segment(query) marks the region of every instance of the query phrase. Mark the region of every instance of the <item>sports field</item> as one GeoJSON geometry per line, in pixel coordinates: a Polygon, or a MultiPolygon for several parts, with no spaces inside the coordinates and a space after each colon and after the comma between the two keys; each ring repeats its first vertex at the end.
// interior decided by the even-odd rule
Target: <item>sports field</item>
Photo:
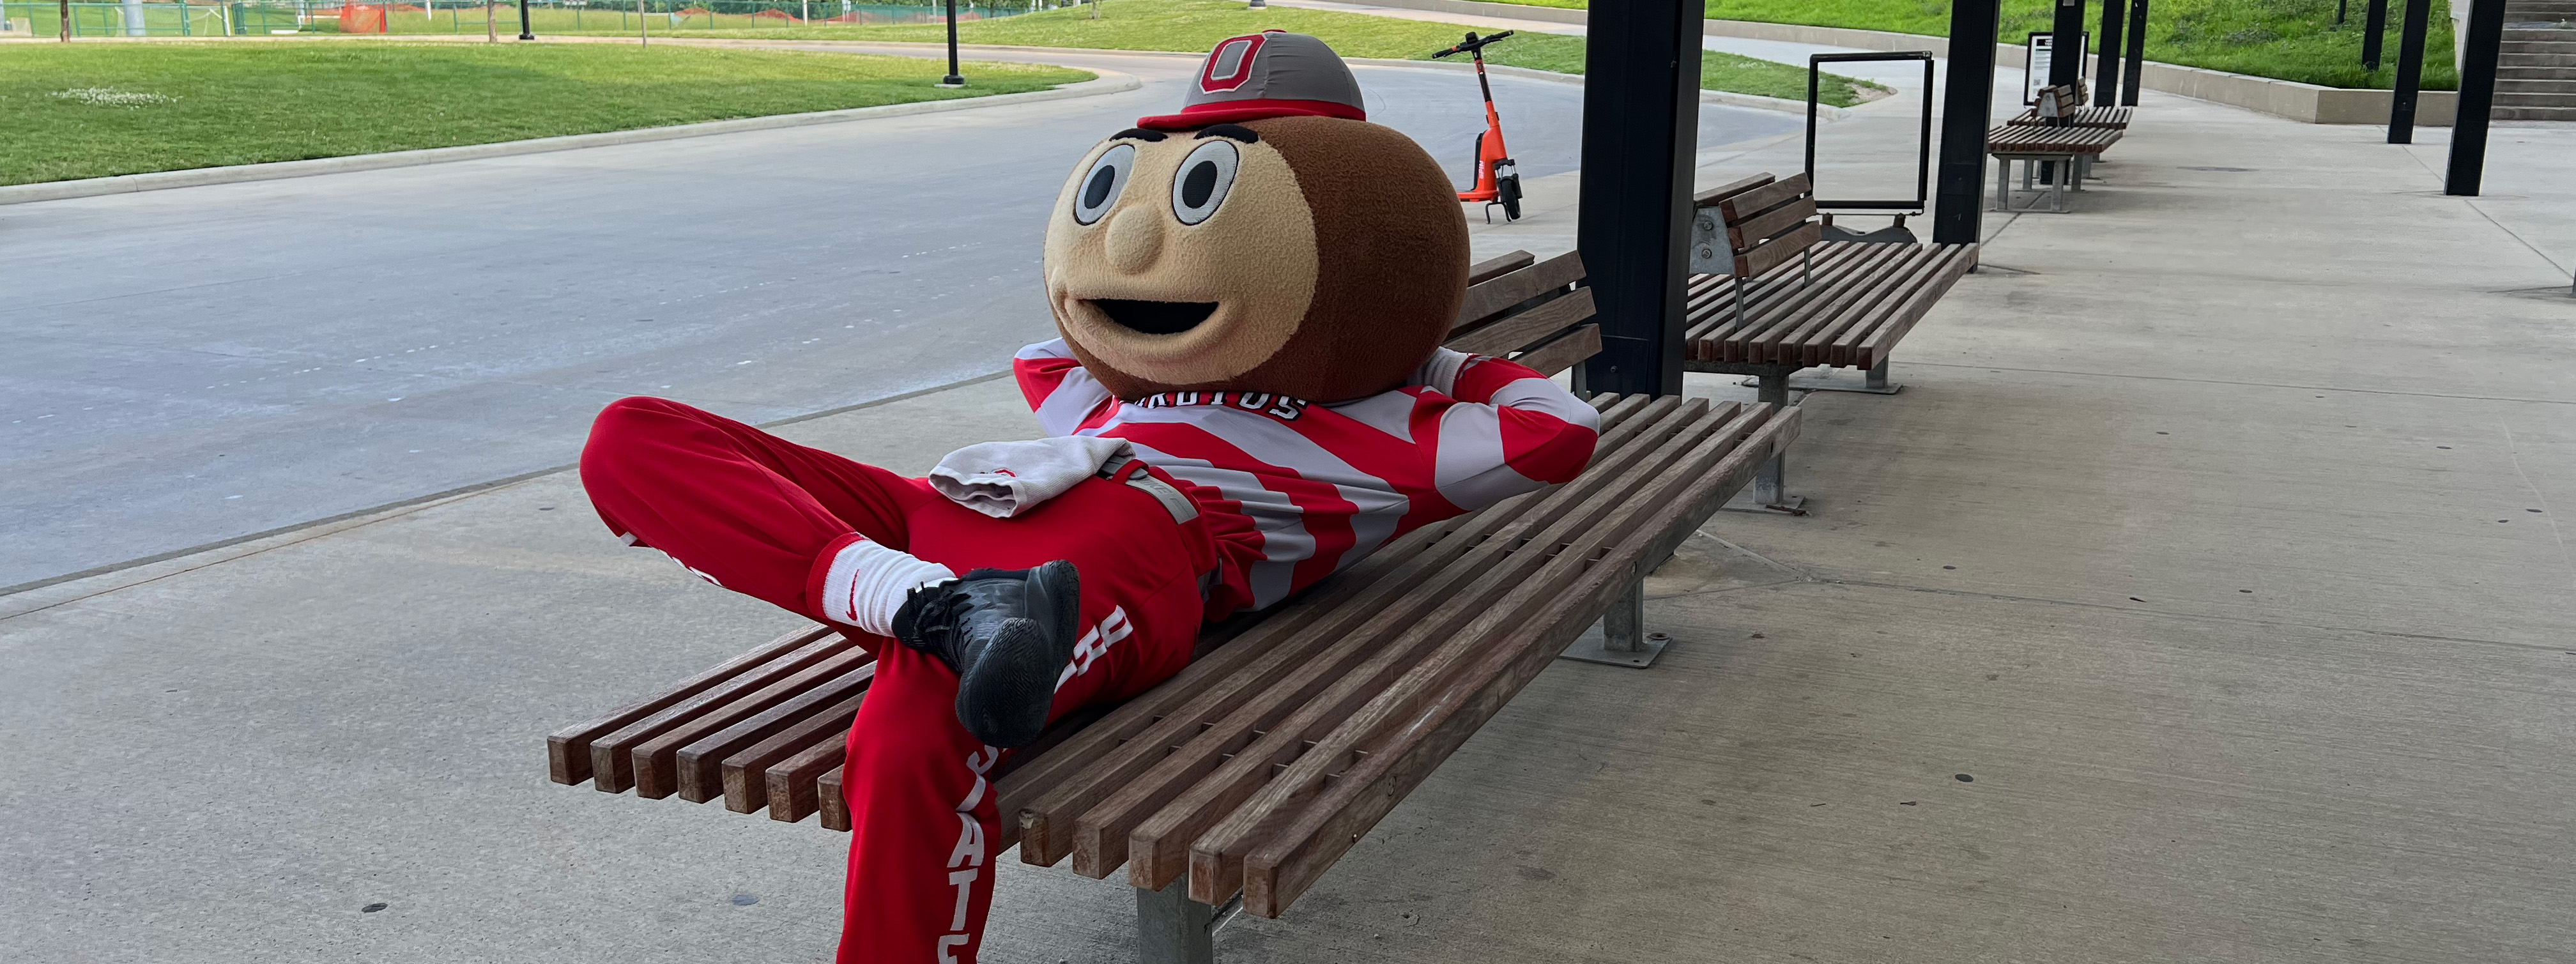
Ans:
{"type": "Polygon", "coordinates": [[[17,45],[0,58],[0,116],[8,117],[9,136],[0,137],[0,185],[459,145],[1034,90],[1090,79],[1087,72],[1035,65],[978,64],[971,88],[938,89],[944,65],[918,58],[601,44],[477,44],[352,41],[17,45]]]}
{"type": "MultiPolygon", "coordinates": [[[[1346,57],[1422,59],[1459,41],[1469,27],[1334,11],[1277,6],[1251,11],[1239,0],[1103,0],[1094,19],[1092,5],[961,23],[958,36],[964,43],[1080,48],[1204,52],[1225,38],[1275,28],[1314,35],[1346,57]]],[[[1702,88],[1799,100],[1806,97],[1807,70],[1802,67],[1711,51],[1703,59],[1702,88]]],[[[929,42],[945,40],[944,24],[819,25],[762,30],[680,31],[677,36],[868,40],[929,42]]],[[[1579,74],[1584,70],[1584,38],[1560,34],[1520,33],[1486,50],[1489,63],[1579,74]]],[[[1846,107],[1876,95],[1871,84],[1835,76],[1819,90],[1824,103],[1846,107]]]]}

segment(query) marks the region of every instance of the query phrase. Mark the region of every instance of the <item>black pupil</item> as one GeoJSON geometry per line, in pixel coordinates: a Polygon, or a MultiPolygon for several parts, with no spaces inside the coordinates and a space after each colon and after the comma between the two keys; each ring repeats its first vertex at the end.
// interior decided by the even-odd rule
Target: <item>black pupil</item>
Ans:
{"type": "Polygon", "coordinates": [[[1101,166],[1096,172],[1086,187],[1083,197],[1083,205],[1087,208],[1097,208],[1108,200],[1116,180],[1116,170],[1109,166],[1101,166]]]}
{"type": "Polygon", "coordinates": [[[1194,209],[1204,206],[1213,192],[1218,174],[1218,166],[1212,161],[1202,161],[1187,172],[1182,185],[1182,199],[1185,206],[1194,209]]]}

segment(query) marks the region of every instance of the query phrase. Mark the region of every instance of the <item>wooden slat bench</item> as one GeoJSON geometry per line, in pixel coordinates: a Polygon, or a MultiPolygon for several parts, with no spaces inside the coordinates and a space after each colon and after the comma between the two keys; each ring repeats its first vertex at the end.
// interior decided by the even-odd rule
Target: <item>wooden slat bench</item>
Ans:
{"type": "Polygon", "coordinates": [[[2027,112],[2033,123],[2021,123],[2018,117],[1987,132],[1987,152],[1998,160],[1996,211],[2038,211],[2037,199],[2027,208],[2013,208],[2011,201],[2010,170],[2015,159],[2023,162],[2023,190],[2031,190],[2034,171],[2048,174],[2044,188],[2050,212],[2064,213],[2066,192],[2080,190],[2093,162],[2122,137],[2126,126],[2126,108],[2108,108],[2121,111],[2119,125],[2086,125],[2075,123],[2084,110],[2081,85],[2056,85],[2039,90],[2038,103],[2027,112]]]}
{"type": "MultiPolygon", "coordinates": [[[[1694,258],[1694,268],[1718,268],[1692,275],[1686,295],[1685,370],[1755,376],[1759,402],[1787,407],[1791,389],[1863,391],[1891,395],[1902,388],[1889,380],[1890,356],[1897,343],[1977,261],[1978,245],[1824,241],[1811,185],[1804,173],[1783,180],[1763,173],[1696,195],[1694,238],[1710,237],[1713,258],[1694,258]],[[1812,367],[1849,367],[1865,372],[1858,387],[1823,380],[1792,385],[1792,374],[1812,367]]],[[[1755,479],[1750,507],[1796,512],[1800,500],[1783,492],[1782,464],[1767,465],[1755,479]]]]}
{"type": "MultiPolygon", "coordinates": [[[[1610,661],[1638,665],[1657,647],[1643,632],[1641,580],[1798,434],[1798,412],[1780,405],[1601,394],[1590,399],[1602,413],[1601,439],[1591,466],[1574,481],[1415,531],[1283,605],[1209,628],[1194,664],[1131,702],[1058,722],[1039,743],[1006,759],[996,778],[1004,841],[1018,843],[1023,861],[1105,878],[1124,866],[1138,893],[1140,958],[1153,962],[1210,961],[1218,904],[1277,917],[1472,733],[1599,619],[1610,661]]],[[[555,782],[703,802],[723,799],[728,810],[849,829],[839,770],[844,735],[871,678],[870,656],[836,631],[819,626],[789,634],[634,704],[548,736],[550,773],[555,782]]],[[[1543,261],[1519,253],[1479,265],[1449,345],[1559,372],[1599,351],[1600,339],[1580,260],[1573,253],[1543,261]]]]}

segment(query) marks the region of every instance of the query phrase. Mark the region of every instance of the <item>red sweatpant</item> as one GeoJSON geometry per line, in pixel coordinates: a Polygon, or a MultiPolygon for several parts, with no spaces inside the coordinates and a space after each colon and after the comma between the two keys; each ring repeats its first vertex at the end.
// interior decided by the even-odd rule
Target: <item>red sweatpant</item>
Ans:
{"type": "MultiPolygon", "coordinates": [[[[667,400],[628,397],[599,414],[581,461],[581,479],[605,523],[634,544],[659,549],[710,581],[824,622],[814,592],[835,551],[859,535],[963,573],[976,567],[1023,568],[1062,558],[1079,568],[1083,598],[1076,674],[1057,688],[1050,720],[1092,703],[1129,698],[1179,671],[1191,655],[1203,611],[1196,578],[1215,560],[1205,532],[1197,523],[1179,524],[1153,496],[1122,483],[1091,479],[1016,519],[994,519],[957,505],[919,481],[780,439],[746,425],[667,400]]],[[[940,662],[884,637],[864,637],[848,631],[878,654],[879,668],[848,737],[845,789],[854,823],[839,961],[925,964],[975,961],[991,896],[998,812],[986,775],[1004,754],[971,737],[953,716],[957,677],[940,662]]]]}

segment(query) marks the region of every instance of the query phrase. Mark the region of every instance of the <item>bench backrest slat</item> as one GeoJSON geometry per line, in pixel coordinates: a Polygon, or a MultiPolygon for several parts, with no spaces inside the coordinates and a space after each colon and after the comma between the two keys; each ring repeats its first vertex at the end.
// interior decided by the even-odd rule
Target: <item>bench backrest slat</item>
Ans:
{"type": "Polygon", "coordinates": [[[1699,192],[1694,195],[1694,209],[1714,206],[1721,201],[1758,187],[1775,182],[1775,176],[1766,172],[1740,179],[1731,183],[1699,192]]]}
{"type": "Polygon", "coordinates": [[[1744,190],[1715,202],[1724,223],[1734,258],[1734,275],[1746,278],[1756,277],[1819,242],[1822,236],[1810,180],[1803,174],[1744,190]]]}
{"type": "Polygon", "coordinates": [[[1535,263],[1535,256],[1524,250],[1516,250],[1492,259],[1471,265],[1467,285],[1474,286],[1535,263]]]}
{"type": "Polygon", "coordinates": [[[1579,255],[1572,251],[1540,262],[1518,251],[1471,267],[1471,276],[1488,275],[1469,287],[1462,309],[1445,347],[1478,355],[1511,358],[1551,375],[1599,352],[1598,327],[1589,323],[1596,310],[1590,290],[1576,287],[1585,274],[1579,255]],[[1495,273],[1490,270],[1516,262],[1522,266],[1495,273]]]}

